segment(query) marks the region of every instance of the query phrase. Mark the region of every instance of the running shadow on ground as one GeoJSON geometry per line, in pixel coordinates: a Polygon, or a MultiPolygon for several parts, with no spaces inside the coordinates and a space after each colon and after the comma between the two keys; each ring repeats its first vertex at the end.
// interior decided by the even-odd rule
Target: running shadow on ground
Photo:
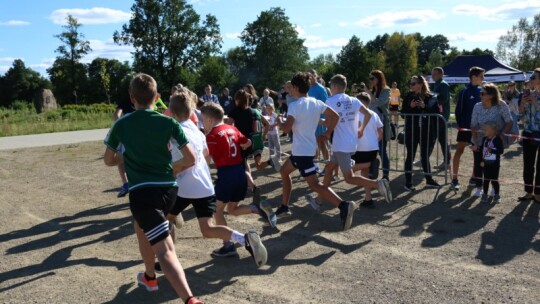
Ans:
{"type": "Polygon", "coordinates": [[[0,273],[0,282],[5,283],[10,280],[29,277],[38,276],[0,289],[0,293],[26,284],[41,278],[56,274],[56,270],[77,265],[85,265],[93,267],[115,267],[119,269],[129,268],[140,263],[140,261],[114,261],[95,258],[86,258],[78,259],[72,255],[73,250],[79,248],[98,243],[104,243],[113,242],[133,234],[133,227],[130,216],[116,219],[105,219],[76,222],[78,220],[94,216],[101,216],[126,209],[125,205],[116,204],[99,207],[81,212],[71,216],[59,217],[37,225],[29,229],[20,230],[0,235],[0,243],[6,244],[12,240],[24,238],[35,238],[40,235],[54,233],[53,235],[30,241],[7,249],[5,254],[24,254],[30,251],[46,249],[57,245],[98,234],[103,234],[98,238],[81,243],[63,247],[38,263],[0,273]]]}
{"type": "Polygon", "coordinates": [[[481,260],[484,265],[500,265],[512,260],[516,255],[521,255],[532,249],[540,252],[540,240],[533,241],[540,228],[539,216],[540,210],[540,204],[528,201],[522,201],[508,214],[501,220],[495,231],[483,232],[481,242],[478,252],[477,258],[481,260]]]}

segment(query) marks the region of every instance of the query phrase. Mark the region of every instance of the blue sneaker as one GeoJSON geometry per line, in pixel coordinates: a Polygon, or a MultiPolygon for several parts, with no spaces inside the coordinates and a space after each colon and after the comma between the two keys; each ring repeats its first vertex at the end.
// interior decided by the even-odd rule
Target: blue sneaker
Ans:
{"type": "Polygon", "coordinates": [[[118,198],[125,197],[129,192],[129,187],[128,183],[124,183],[121,189],[118,193],[117,196],[118,198]]]}
{"type": "Polygon", "coordinates": [[[267,200],[262,200],[264,201],[261,201],[259,206],[256,207],[259,209],[259,213],[263,218],[267,220],[271,227],[276,228],[277,226],[277,217],[272,208],[270,204],[267,200]]]}

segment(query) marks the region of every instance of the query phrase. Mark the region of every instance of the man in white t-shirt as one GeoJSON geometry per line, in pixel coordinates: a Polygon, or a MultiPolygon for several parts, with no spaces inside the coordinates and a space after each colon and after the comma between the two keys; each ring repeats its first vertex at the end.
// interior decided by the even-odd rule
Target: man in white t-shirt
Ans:
{"type": "MultiPolygon", "coordinates": [[[[362,104],[357,98],[351,97],[345,93],[347,86],[347,81],[345,76],[339,74],[332,77],[330,87],[333,95],[325,103],[339,114],[339,120],[334,130],[332,142],[332,155],[329,162],[325,168],[325,173],[323,185],[329,186],[332,180],[332,172],[339,166],[344,176],[345,181],[349,184],[373,188],[377,188],[387,202],[391,202],[392,199],[388,180],[384,179],[378,180],[371,180],[361,176],[355,176],[352,167],[351,156],[356,152],[358,139],[362,140],[365,128],[373,115],[362,104]],[[359,128],[359,112],[365,117],[359,128]]],[[[306,198],[315,210],[319,210],[319,205],[311,195],[306,195],[306,198]]]]}
{"type": "Polygon", "coordinates": [[[291,214],[288,206],[292,188],[292,182],[290,174],[297,169],[308,184],[311,190],[315,192],[324,199],[339,208],[340,212],[340,216],[343,226],[343,231],[350,228],[352,221],[353,212],[356,206],[353,202],[344,201],[330,188],[320,183],[317,176],[316,167],[313,160],[316,152],[317,144],[314,131],[319,122],[320,115],[325,113],[327,125],[327,131],[321,135],[328,139],[331,133],[335,127],[339,118],[336,112],[321,101],[306,96],[310,86],[310,74],[301,72],[297,74],[292,78],[290,92],[297,100],[289,105],[287,120],[283,123],[280,118],[280,128],[286,133],[292,130],[294,134],[294,140],[292,146],[292,152],[290,157],[282,166],[280,172],[283,182],[283,188],[282,205],[277,209],[276,214],[282,216],[291,214]]]}
{"type": "MultiPolygon", "coordinates": [[[[371,99],[368,93],[362,92],[357,97],[362,103],[365,108],[372,114],[371,118],[366,126],[362,137],[358,139],[356,152],[352,157],[355,163],[353,170],[355,172],[360,170],[363,177],[368,177],[371,164],[377,157],[379,150],[379,142],[383,136],[383,124],[380,118],[376,113],[369,109],[371,99]]],[[[364,201],[359,205],[367,208],[374,208],[374,203],[371,197],[371,187],[365,187],[365,196],[364,201]]],[[[359,121],[363,122],[365,118],[363,113],[359,113],[359,121]]]]}
{"type": "MultiPolygon", "coordinates": [[[[169,106],[173,118],[177,120],[181,126],[189,142],[193,147],[196,157],[195,165],[174,172],[177,178],[178,188],[178,194],[176,202],[169,212],[167,218],[171,223],[175,223],[175,217],[190,205],[192,205],[196,215],[202,235],[206,238],[214,238],[221,239],[225,242],[237,242],[242,244],[245,240],[245,235],[226,226],[214,224],[212,218],[216,210],[216,198],[209,169],[205,158],[208,156],[208,149],[205,136],[189,118],[191,113],[190,102],[190,97],[185,93],[181,93],[172,97],[169,106]]],[[[224,256],[237,255],[236,250],[225,252],[214,250],[211,255],[220,257],[224,256]]],[[[182,157],[181,153],[173,146],[171,151],[173,163],[182,157]]],[[[156,262],[156,270],[160,269],[159,265],[156,262]]],[[[174,241],[174,234],[172,233],[174,241]]]]}

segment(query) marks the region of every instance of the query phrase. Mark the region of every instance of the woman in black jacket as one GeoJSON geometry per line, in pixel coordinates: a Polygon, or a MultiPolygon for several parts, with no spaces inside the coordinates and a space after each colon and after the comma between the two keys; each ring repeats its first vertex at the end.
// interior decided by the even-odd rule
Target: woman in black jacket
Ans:
{"type": "Polygon", "coordinates": [[[410,81],[410,91],[403,100],[401,114],[418,114],[415,116],[402,115],[405,119],[405,144],[407,152],[405,163],[405,172],[406,182],[405,189],[408,191],[414,191],[415,189],[412,184],[412,165],[419,144],[421,151],[420,150],[421,161],[426,181],[426,186],[437,187],[441,186],[432,178],[431,173],[429,158],[437,138],[437,116],[423,116],[420,114],[440,114],[437,100],[431,92],[425,79],[421,76],[413,76],[410,81]]]}

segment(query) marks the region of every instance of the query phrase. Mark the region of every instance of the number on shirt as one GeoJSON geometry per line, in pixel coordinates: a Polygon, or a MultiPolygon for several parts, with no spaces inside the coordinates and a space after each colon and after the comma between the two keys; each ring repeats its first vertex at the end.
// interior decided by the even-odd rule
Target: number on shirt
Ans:
{"type": "Polygon", "coordinates": [[[230,155],[232,158],[236,157],[238,150],[236,145],[234,141],[234,136],[228,136],[228,139],[230,147],[230,155]]]}

